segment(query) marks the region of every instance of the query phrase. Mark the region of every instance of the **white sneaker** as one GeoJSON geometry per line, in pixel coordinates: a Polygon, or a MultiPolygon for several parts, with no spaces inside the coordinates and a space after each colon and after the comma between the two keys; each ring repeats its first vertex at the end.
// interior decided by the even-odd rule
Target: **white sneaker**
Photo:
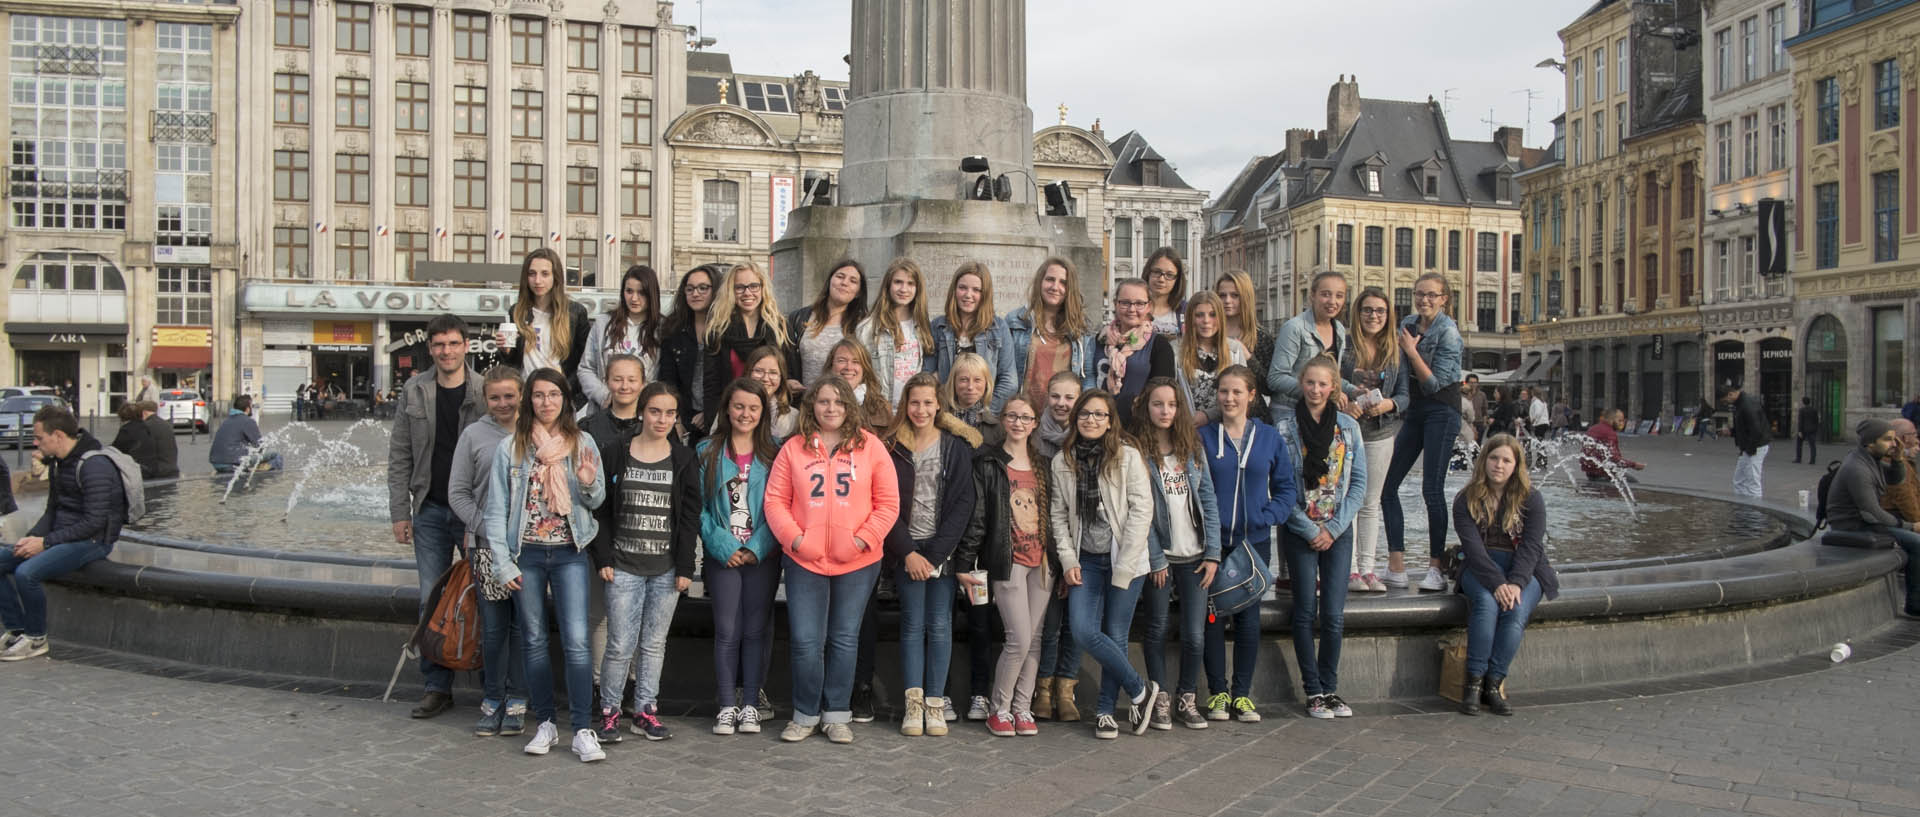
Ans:
{"type": "Polygon", "coordinates": [[[1447,589],[1448,584],[1446,579],[1437,566],[1430,566],[1418,585],[1419,589],[1423,591],[1443,591],[1447,589]]]}
{"type": "Polygon", "coordinates": [[[548,720],[540,723],[537,728],[534,736],[524,748],[525,753],[533,755],[545,755],[554,746],[558,743],[557,729],[553,721],[548,720]]]}
{"type": "Polygon", "coordinates": [[[1406,588],[1408,585],[1408,577],[1406,571],[1393,571],[1389,570],[1384,572],[1384,577],[1383,581],[1386,586],[1390,588],[1406,588]]]}
{"type": "Polygon", "coordinates": [[[712,734],[723,736],[736,734],[736,724],[741,710],[734,707],[722,707],[717,715],[715,723],[712,729],[712,734]]]}
{"type": "Polygon", "coordinates": [[[1367,583],[1361,574],[1355,573],[1350,574],[1348,592],[1365,592],[1369,589],[1367,583]]]}
{"type": "Polygon", "coordinates": [[[0,650],[0,661],[11,662],[21,661],[44,655],[49,652],[48,638],[44,636],[38,637],[32,637],[23,634],[6,646],[4,650],[0,650]]]}
{"type": "Polygon", "coordinates": [[[943,710],[943,719],[947,722],[956,722],[958,719],[958,715],[953,705],[953,698],[950,696],[944,699],[943,710]]]}
{"type": "Polygon", "coordinates": [[[604,760],[607,756],[600,744],[598,737],[592,729],[578,729],[572,741],[572,749],[582,762],[592,762],[604,760]]]}
{"type": "Polygon", "coordinates": [[[761,730],[761,715],[756,707],[749,706],[739,708],[738,716],[737,731],[742,734],[758,734],[761,730]]]}
{"type": "Polygon", "coordinates": [[[970,702],[970,708],[966,716],[969,721],[986,721],[989,716],[987,699],[982,696],[972,696],[970,702]]]}

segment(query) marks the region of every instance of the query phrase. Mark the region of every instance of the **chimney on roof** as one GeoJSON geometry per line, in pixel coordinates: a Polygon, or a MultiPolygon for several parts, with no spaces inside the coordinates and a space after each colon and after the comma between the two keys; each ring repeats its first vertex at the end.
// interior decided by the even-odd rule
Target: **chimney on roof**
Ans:
{"type": "Polygon", "coordinates": [[[1357,75],[1351,77],[1343,74],[1330,89],[1327,106],[1328,138],[1329,143],[1338,143],[1357,120],[1360,112],[1360,102],[1357,75]]]}
{"type": "Polygon", "coordinates": [[[1091,126],[1090,131],[1093,135],[1103,137],[1104,135],[1100,118],[1096,118],[1091,126]]]}
{"type": "Polygon", "coordinates": [[[1307,146],[1314,138],[1315,134],[1312,129],[1296,128],[1290,128],[1285,131],[1286,146],[1285,159],[1287,163],[1299,163],[1309,158],[1306,154],[1307,146]]]}
{"type": "Polygon", "coordinates": [[[1510,160],[1517,160],[1521,155],[1523,148],[1523,129],[1519,127],[1503,126],[1496,129],[1494,133],[1494,143],[1502,149],[1504,156],[1510,160]]]}

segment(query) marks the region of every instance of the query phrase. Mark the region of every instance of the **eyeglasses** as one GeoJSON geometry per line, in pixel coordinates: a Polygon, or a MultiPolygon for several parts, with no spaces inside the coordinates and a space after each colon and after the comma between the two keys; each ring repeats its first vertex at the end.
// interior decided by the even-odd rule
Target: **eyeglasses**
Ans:
{"type": "Polygon", "coordinates": [[[1177,271],[1161,270],[1153,270],[1148,273],[1149,279],[1156,279],[1173,280],[1178,278],[1179,274],[1177,271]]]}
{"type": "Polygon", "coordinates": [[[740,283],[734,285],[733,289],[736,294],[742,294],[760,292],[762,289],[762,283],[740,283]]]}
{"type": "Polygon", "coordinates": [[[1077,413],[1078,420],[1107,420],[1111,418],[1111,413],[1103,410],[1082,410],[1077,413]]]}
{"type": "Polygon", "coordinates": [[[706,294],[711,292],[713,288],[711,284],[694,284],[685,286],[681,289],[690,294],[706,294]]]}
{"type": "Polygon", "coordinates": [[[1374,316],[1383,316],[1388,314],[1389,310],[1382,307],[1362,307],[1359,311],[1361,315],[1374,316]]]}
{"type": "Polygon", "coordinates": [[[1147,308],[1150,302],[1145,300],[1116,300],[1115,305],[1116,309],[1134,310],[1147,308]]]}
{"type": "Polygon", "coordinates": [[[1413,294],[1415,299],[1424,301],[1439,300],[1445,297],[1445,293],[1439,292],[1423,292],[1417,291],[1413,294]]]}
{"type": "Polygon", "coordinates": [[[1009,424],[1030,424],[1037,421],[1037,416],[1030,414],[1002,414],[1002,421],[1009,424]]]}

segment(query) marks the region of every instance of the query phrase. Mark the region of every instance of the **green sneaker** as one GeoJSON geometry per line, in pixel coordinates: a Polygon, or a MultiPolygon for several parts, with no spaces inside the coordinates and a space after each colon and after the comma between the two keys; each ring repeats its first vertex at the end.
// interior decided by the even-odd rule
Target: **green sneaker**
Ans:
{"type": "Polygon", "coordinates": [[[1226,693],[1216,693],[1207,699],[1206,708],[1206,716],[1207,720],[1222,721],[1228,720],[1230,716],[1227,711],[1230,701],[1230,696],[1226,693]]]}
{"type": "Polygon", "coordinates": [[[1233,699],[1232,706],[1236,713],[1237,720],[1244,723],[1257,723],[1261,721],[1261,717],[1253,701],[1245,696],[1233,699]]]}

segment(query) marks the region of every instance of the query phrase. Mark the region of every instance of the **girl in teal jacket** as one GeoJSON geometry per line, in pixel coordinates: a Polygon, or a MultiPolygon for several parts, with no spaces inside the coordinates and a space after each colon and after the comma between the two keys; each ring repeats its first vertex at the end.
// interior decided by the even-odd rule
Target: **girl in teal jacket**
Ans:
{"type": "Polygon", "coordinates": [[[719,711],[713,729],[715,735],[760,732],[760,715],[754,704],[763,683],[768,656],[768,625],[779,575],[779,549],[764,516],[761,502],[771,464],[777,453],[769,428],[774,407],[764,386],[749,377],[734,379],[721,394],[714,433],[697,448],[702,494],[705,498],[700,527],[705,550],[703,577],[713,608],[715,677],[719,711]]]}

